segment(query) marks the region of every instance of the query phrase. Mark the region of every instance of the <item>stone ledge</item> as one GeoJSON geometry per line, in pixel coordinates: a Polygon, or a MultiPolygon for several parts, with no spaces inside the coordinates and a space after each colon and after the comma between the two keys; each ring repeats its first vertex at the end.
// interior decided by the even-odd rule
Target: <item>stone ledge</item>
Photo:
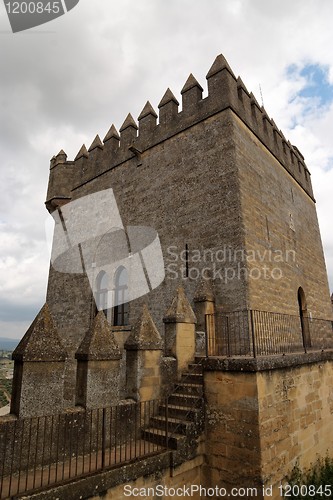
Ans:
{"type": "Polygon", "coordinates": [[[127,465],[121,464],[116,468],[107,471],[95,473],[88,477],[78,478],[76,481],[73,477],[67,484],[63,484],[47,490],[45,490],[20,497],[21,499],[44,500],[75,500],[91,498],[97,495],[104,495],[109,489],[122,484],[127,484],[142,476],[146,476],[167,470],[170,465],[170,452],[166,451],[156,455],[143,459],[127,465]]]}
{"type": "Polygon", "coordinates": [[[206,371],[228,371],[251,372],[255,372],[301,366],[314,363],[329,361],[333,361],[333,350],[328,350],[324,351],[320,351],[304,353],[299,353],[284,355],[278,355],[254,358],[246,357],[231,357],[229,358],[213,357],[203,360],[203,369],[206,371]]]}

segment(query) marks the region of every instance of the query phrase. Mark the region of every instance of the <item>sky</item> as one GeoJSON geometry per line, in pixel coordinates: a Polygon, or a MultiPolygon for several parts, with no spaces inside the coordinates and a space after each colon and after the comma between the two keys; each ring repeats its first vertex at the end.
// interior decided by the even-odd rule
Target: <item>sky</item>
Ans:
{"type": "Polygon", "coordinates": [[[303,154],[311,173],[331,290],[333,292],[333,236],[331,227],[333,172],[333,34],[331,26],[333,15],[333,2],[329,0],[314,1],[310,0],[228,0],[143,0],[139,1],[129,0],[81,0],[73,10],[49,23],[20,33],[12,34],[4,5],[0,4],[0,171],[1,178],[0,215],[0,337],[21,338],[45,301],[49,262],[44,226],[48,215],[44,205],[48,180],[50,158],[62,148],[72,160],[84,142],[88,148],[98,132],[103,139],[112,122],[119,129],[129,111],[136,119],[149,98],[155,110],[168,86],[180,100],[180,91],[191,71],[207,92],[205,76],[217,55],[223,52],[236,76],[240,74],[247,87],[265,107],[284,134],[303,154]]]}

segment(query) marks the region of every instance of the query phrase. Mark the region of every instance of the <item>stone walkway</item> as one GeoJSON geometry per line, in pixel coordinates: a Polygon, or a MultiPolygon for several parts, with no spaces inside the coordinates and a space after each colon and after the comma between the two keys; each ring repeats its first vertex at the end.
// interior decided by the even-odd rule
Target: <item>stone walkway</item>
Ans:
{"type": "Polygon", "coordinates": [[[84,456],[74,457],[70,460],[53,464],[38,467],[34,470],[30,469],[4,477],[0,484],[0,499],[6,499],[12,496],[16,497],[21,494],[35,490],[44,489],[88,475],[92,473],[111,468],[128,462],[164,451],[164,447],[143,440],[139,440],[126,446],[114,448],[105,452],[104,461],[104,469],[102,465],[102,453],[100,452],[84,456]]]}

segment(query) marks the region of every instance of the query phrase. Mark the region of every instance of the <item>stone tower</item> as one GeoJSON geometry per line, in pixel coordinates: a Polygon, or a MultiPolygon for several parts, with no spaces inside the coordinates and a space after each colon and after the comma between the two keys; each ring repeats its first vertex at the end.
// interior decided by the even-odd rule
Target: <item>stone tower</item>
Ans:
{"type": "MultiPolygon", "coordinates": [[[[63,399],[57,409],[75,405],[78,379],[77,370],[81,344],[92,329],[97,308],[104,310],[115,344],[122,354],[120,361],[119,398],[126,396],[125,382],[126,374],[124,345],[146,302],[157,329],[162,332],[163,318],[179,286],[184,287],[187,298],[193,306],[200,281],[210,280],[212,289],[209,306],[223,312],[250,309],[330,319],[332,312],[325,265],[309,171],[299,150],[289,142],[240,79],[236,77],[224,57],[219,55],[207,74],[208,96],[202,98],[203,88],[191,73],[181,91],[182,111],[175,95],[168,88],[158,105],[158,112],[147,102],[136,122],[129,113],[118,133],[113,124],[103,140],[97,135],[88,150],[84,144],[73,161],[62,150],[51,161],[46,207],[56,220],[54,244],[58,251],[50,269],[47,296],[48,309],[53,321],[59,342],[66,355],[62,380],[63,399]],[[158,286],[152,286],[154,274],[149,271],[150,253],[143,253],[147,243],[137,235],[137,249],[131,235],[142,225],[157,234],[164,262],[164,278],[158,286]],[[80,208],[80,200],[94,196],[101,201],[108,190],[112,190],[114,201],[112,214],[117,218],[118,233],[103,217],[103,203],[92,211],[89,204],[80,208]],[[69,229],[86,219],[93,229],[102,225],[98,251],[85,243],[87,236],[76,234],[73,239],[69,229]],[[141,258],[143,280],[149,284],[134,300],[114,301],[117,296],[124,295],[140,280],[130,269],[137,255],[141,258]],[[107,271],[110,261],[119,263],[107,271]],[[58,256],[63,265],[58,266],[58,256]]],[[[197,318],[202,330],[203,319],[197,318]]]]}

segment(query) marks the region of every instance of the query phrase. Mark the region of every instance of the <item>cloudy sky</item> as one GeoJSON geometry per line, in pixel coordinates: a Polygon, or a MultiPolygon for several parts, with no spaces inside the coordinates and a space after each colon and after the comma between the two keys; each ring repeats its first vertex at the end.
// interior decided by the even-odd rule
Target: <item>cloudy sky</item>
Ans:
{"type": "Polygon", "coordinates": [[[205,76],[217,54],[224,53],[236,75],[241,75],[247,87],[261,101],[259,84],[262,90],[265,108],[285,134],[302,152],[311,171],[331,288],[333,290],[333,235],[331,229],[333,170],[333,36],[332,32],[333,4],[332,0],[231,0],[120,0],[80,0],[79,4],[67,14],[43,26],[12,35],[4,4],[0,3],[0,151],[1,155],[0,238],[0,337],[20,338],[44,302],[48,269],[48,252],[45,240],[44,225],[47,214],[44,204],[48,179],[49,159],[62,148],[72,160],[84,142],[89,147],[97,132],[103,137],[112,123],[119,129],[129,111],[137,118],[148,98],[155,108],[169,85],[177,96],[191,71],[206,89],[205,76]]]}

